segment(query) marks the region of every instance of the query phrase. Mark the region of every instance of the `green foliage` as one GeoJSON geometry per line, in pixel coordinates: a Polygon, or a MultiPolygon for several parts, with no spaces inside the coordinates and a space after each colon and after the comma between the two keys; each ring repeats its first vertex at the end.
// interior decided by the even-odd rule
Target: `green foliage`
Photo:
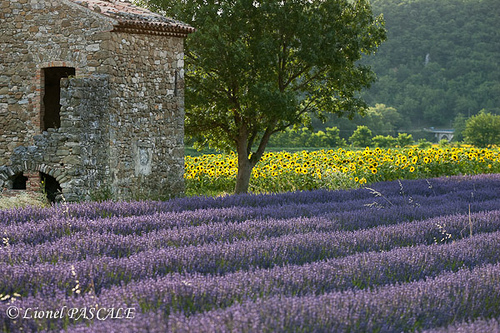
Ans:
{"type": "Polygon", "coordinates": [[[102,186],[95,189],[90,192],[90,197],[92,201],[101,202],[114,199],[113,198],[113,197],[111,189],[109,186],[102,186]]]}
{"type": "Polygon", "coordinates": [[[329,128],[329,127],[324,131],[313,132],[306,128],[296,130],[290,129],[286,129],[285,131],[277,133],[271,137],[268,146],[271,147],[282,147],[286,148],[301,147],[322,148],[327,147],[341,147],[346,146],[345,140],[340,138],[339,131],[337,127],[329,128]]]}
{"type": "Polygon", "coordinates": [[[366,126],[358,126],[351,137],[350,136],[349,140],[353,146],[358,147],[367,147],[371,145],[372,139],[372,131],[366,126]]]}
{"type": "MultiPolygon", "coordinates": [[[[398,129],[404,127],[405,122],[402,116],[395,108],[387,106],[384,104],[377,104],[373,107],[369,107],[364,114],[356,114],[352,119],[338,118],[333,115],[327,117],[327,124],[335,124],[335,126],[339,128],[342,137],[346,139],[358,126],[363,125],[370,128],[375,136],[380,135],[384,136],[389,135],[395,136],[398,129]]],[[[325,127],[318,121],[315,122],[313,122],[313,127],[320,129],[325,127]]]]}
{"type": "Polygon", "coordinates": [[[375,134],[395,134],[396,130],[403,125],[403,119],[397,110],[393,107],[386,106],[385,104],[376,104],[375,107],[369,107],[367,111],[365,116],[360,119],[360,125],[364,125],[372,129],[375,134]]]}
{"type": "Polygon", "coordinates": [[[453,122],[453,128],[455,131],[453,140],[457,142],[460,142],[464,140],[464,134],[463,136],[464,130],[465,132],[467,118],[461,113],[459,113],[455,118],[453,122]]]}
{"type": "Polygon", "coordinates": [[[403,148],[413,144],[414,142],[413,138],[411,134],[403,133],[399,133],[397,139],[397,143],[399,147],[403,148]]]}
{"type": "Polygon", "coordinates": [[[387,148],[391,147],[395,147],[397,146],[403,148],[413,144],[414,142],[413,138],[411,134],[403,133],[399,133],[397,138],[395,138],[389,135],[387,136],[378,135],[374,137],[373,136],[372,142],[375,147],[387,148]]]}
{"type": "Polygon", "coordinates": [[[202,144],[223,150],[233,150],[237,152],[239,174],[235,192],[246,192],[251,170],[260,159],[272,134],[284,130],[293,125],[308,124],[310,114],[323,118],[325,112],[350,117],[365,109],[366,105],[357,92],[374,82],[374,75],[370,68],[358,63],[362,56],[374,53],[385,38],[385,31],[381,17],[374,19],[369,2],[365,0],[302,0],[286,1],[264,0],[227,0],[215,1],[195,0],[142,0],[147,4],[195,27],[197,31],[188,38],[185,49],[186,89],[186,132],[202,144]]]}
{"type": "Polygon", "coordinates": [[[500,110],[500,66],[498,66],[498,55],[500,51],[498,36],[500,29],[500,2],[496,0],[371,0],[374,12],[384,14],[388,37],[375,56],[367,59],[364,63],[370,65],[377,75],[378,79],[369,90],[365,91],[362,95],[369,104],[382,103],[395,107],[407,122],[406,128],[420,128],[429,126],[448,127],[459,114],[470,116],[483,108],[492,113],[498,114],[500,110]]]}
{"type": "Polygon", "coordinates": [[[31,193],[23,191],[19,191],[19,194],[11,197],[7,196],[0,196],[0,210],[3,210],[17,208],[32,206],[45,207],[49,207],[51,203],[47,200],[46,196],[40,193],[31,193]]]}
{"type": "Polygon", "coordinates": [[[431,147],[432,145],[433,144],[425,139],[419,139],[417,143],[417,147],[420,149],[426,149],[431,147]]]}
{"type": "MultiPolygon", "coordinates": [[[[323,131],[312,132],[306,127],[299,129],[288,129],[273,136],[269,142],[269,147],[293,148],[296,147],[322,148],[329,147],[344,147],[347,145],[346,140],[340,137],[340,130],[336,127],[332,128],[328,127],[323,131]]],[[[367,139],[372,137],[373,131],[366,126],[359,126],[354,139],[357,143],[352,145],[362,147],[371,146],[384,148],[395,147],[399,147],[403,148],[413,144],[414,142],[412,135],[405,133],[399,133],[397,138],[390,135],[385,136],[381,135],[375,135],[371,140],[367,139]]],[[[352,136],[350,141],[352,144],[352,136]]]]}
{"type": "Polygon", "coordinates": [[[372,140],[373,146],[377,147],[386,148],[393,147],[396,145],[397,139],[389,135],[387,136],[378,135],[374,137],[373,138],[372,140]]]}
{"type": "Polygon", "coordinates": [[[342,138],[340,136],[340,130],[336,127],[327,127],[325,131],[325,134],[327,138],[327,143],[329,147],[343,147],[347,145],[346,141],[342,138]]]}
{"type": "Polygon", "coordinates": [[[486,113],[483,109],[479,114],[470,118],[466,122],[466,127],[464,132],[465,140],[466,142],[478,147],[488,147],[500,143],[500,116],[494,115],[490,113],[486,113]]]}
{"type": "Polygon", "coordinates": [[[449,143],[448,139],[441,139],[438,144],[440,145],[438,146],[442,148],[446,148],[450,147],[450,141],[449,143]]]}

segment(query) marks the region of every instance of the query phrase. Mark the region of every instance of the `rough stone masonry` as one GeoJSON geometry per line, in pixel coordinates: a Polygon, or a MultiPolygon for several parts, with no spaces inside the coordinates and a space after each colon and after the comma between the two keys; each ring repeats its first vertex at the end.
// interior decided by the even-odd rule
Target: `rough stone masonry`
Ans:
{"type": "Polygon", "coordinates": [[[37,190],[41,185],[55,199],[61,192],[66,200],[85,200],[105,193],[116,199],[165,198],[183,193],[184,153],[183,143],[184,129],[184,98],[183,43],[188,34],[194,31],[192,27],[132,5],[127,1],[73,0],[1,0],[0,16],[0,188],[7,190],[37,190]]]}

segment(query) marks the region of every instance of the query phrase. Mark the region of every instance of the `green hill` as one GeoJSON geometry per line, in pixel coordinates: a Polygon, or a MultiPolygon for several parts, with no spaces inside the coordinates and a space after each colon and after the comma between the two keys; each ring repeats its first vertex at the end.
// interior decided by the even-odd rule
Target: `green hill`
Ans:
{"type": "Polygon", "coordinates": [[[380,48],[376,55],[365,60],[377,74],[378,80],[363,95],[368,104],[373,106],[378,102],[394,108],[402,115],[404,122],[401,129],[421,128],[426,126],[449,127],[458,113],[467,116],[476,114],[482,109],[500,115],[500,1],[496,0],[371,0],[372,6],[375,14],[383,13],[389,38],[380,48]]]}

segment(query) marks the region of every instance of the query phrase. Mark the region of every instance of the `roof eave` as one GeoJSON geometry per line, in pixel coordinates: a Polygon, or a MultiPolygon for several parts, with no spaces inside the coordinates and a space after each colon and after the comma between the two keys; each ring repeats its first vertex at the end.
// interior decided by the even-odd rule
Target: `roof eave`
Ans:
{"type": "Polygon", "coordinates": [[[135,21],[127,20],[118,20],[118,23],[114,25],[114,27],[112,31],[139,34],[145,34],[161,36],[167,36],[185,38],[191,33],[195,32],[195,29],[193,27],[180,25],[167,25],[162,23],[156,22],[135,21]]]}

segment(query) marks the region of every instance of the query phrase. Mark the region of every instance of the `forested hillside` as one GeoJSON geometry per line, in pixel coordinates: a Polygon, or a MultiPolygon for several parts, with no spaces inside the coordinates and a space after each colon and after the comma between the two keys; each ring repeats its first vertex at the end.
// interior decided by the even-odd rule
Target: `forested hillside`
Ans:
{"type": "Polygon", "coordinates": [[[376,55],[366,60],[376,73],[379,80],[372,85],[371,89],[362,94],[369,105],[373,106],[377,103],[382,103],[397,110],[403,119],[402,129],[416,129],[426,126],[449,127],[459,113],[465,116],[477,114],[481,109],[494,113],[500,113],[500,0],[370,0],[375,14],[383,13],[388,33],[387,41],[383,43],[376,55]]]}

